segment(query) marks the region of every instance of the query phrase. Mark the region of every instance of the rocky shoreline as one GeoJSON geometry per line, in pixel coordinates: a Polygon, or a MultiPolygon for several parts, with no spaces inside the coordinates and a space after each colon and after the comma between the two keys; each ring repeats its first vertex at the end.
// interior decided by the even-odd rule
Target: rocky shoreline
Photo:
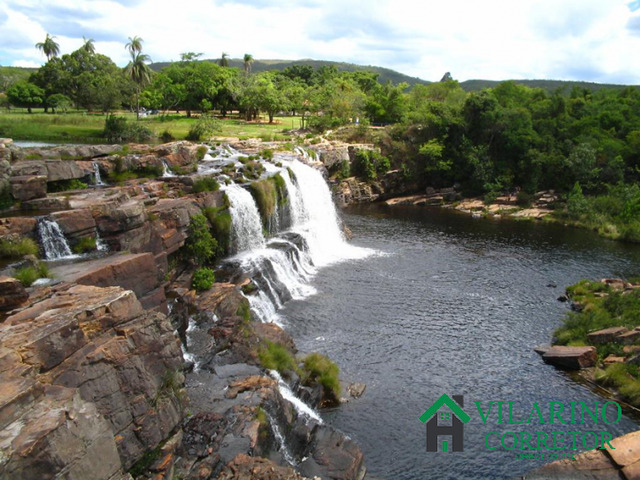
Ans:
{"type": "Polygon", "coordinates": [[[253,321],[244,291],[251,279],[228,276],[198,295],[192,288],[193,267],[181,263],[179,253],[189,236],[190,218],[207,208],[224,210],[228,205],[221,191],[194,192],[195,177],[185,174],[196,170],[203,154],[200,146],[183,142],[159,146],[102,146],[20,150],[3,141],[0,151],[0,180],[21,206],[0,220],[0,240],[38,237],[38,221],[28,209],[55,219],[72,246],[86,237],[106,243],[111,254],[94,253],[81,261],[57,262],[51,265],[54,281],[26,288],[11,277],[21,265],[37,262],[28,256],[0,271],[0,307],[0,373],[3,386],[0,405],[0,478],[128,479],[132,478],[165,479],[248,478],[275,479],[329,478],[361,480],[366,474],[362,452],[355,442],[284,397],[291,395],[315,409],[326,403],[327,393],[318,381],[301,378],[297,371],[270,372],[261,365],[260,353],[268,344],[281,344],[292,357],[297,352],[292,338],[277,325],[253,321]],[[157,170],[166,165],[182,174],[164,178],[123,180],[120,185],[50,193],[63,182],[91,179],[97,169],[104,177],[116,172],[157,170]],[[184,351],[189,335],[200,337],[190,348],[190,356],[185,362],[184,351]]]}

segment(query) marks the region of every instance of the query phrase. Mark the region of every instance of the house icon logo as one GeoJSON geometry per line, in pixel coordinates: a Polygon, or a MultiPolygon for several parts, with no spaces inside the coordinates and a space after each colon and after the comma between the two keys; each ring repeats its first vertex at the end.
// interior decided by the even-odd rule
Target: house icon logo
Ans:
{"type": "MultiPolygon", "coordinates": [[[[469,416],[462,408],[464,405],[464,397],[461,395],[454,395],[451,399],[447,394],[443,394],[440,398],[425,411],[420,417],[420,421],[426,424],[426,448],[427,452],[438,452],[438,439],[442,436],[450,436],[452,445],[451,451],[455,452],[460,452],[464,450],[464,424],[470,420],[469,416]],[[439,412],[443,407],[447,407],[450,412],[445,411],[439,412]]],[[[449,444],[448,440],[442,440],[442,452],[449,452],[449,444]]]]}

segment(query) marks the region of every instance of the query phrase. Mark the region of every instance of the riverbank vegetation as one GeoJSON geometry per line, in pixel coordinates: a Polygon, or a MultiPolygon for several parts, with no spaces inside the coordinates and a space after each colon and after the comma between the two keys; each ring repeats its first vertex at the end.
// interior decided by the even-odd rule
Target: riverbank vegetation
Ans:
{"type": "Polygon", "coordinates": [[[491,198],[510,192],[525,200],[539,191],[553,190],[562,199],[554,217],[561,222],[592,228],[612,238],[640,241],[640,197],[634,185],[640,180],[640,90],[634,86],[590,90],[576,85],[551,91],[507,81],[479,91],[467,92],[448,75],[440,82],[427,85],[380,83],[377,73],[366,71],[339,72],[335,66],[290,65],[280,71],[251,72],[250,64],[236,69],[223,62],[200,61],[199,54],[188,52],[156,73],[149,70],[141,39],[136,37],[125,47],[131,52],[131,63],[120,69],[113,61],[85,44],[76,51],[59,56],[58,50],[51,51],[46,64],[26,75],[14,76],[0,95],[7,109],[0,116],[0,136],[29,140],[92,142],[107,141],[153,141],[190,138],[204,139],[212,135],[279,140],[318,141],[321,133],[331,129],[333,138],[376,143],[382,154],[362,154],[351,167],[341,165],[340,176],[355,174],[367,182],[376,182],[389,170],[399,170],[407,189],[420,190],[458,185],[464,196],[491,198]],[[109,135],[115,127],[124,133],[109,135]]]}
{"type": "Polygon", "coordinates": [[[640,326],[640,288],[637,277],[626,283],[621,281],[603,282],[584,280],[567,288],[567,295],[574,303],[574,310],[568,314],[564,321],[564,325],[555,331],[554,340],[556,344],[573,346],[594,345],[598,355],[598,365],[594,374],[595,381],[602,385],[616,390],[626,401],[640,407],[640,331],[635,334],[636,328],[640,326]],[[619,332],[608,335],[588,335],[607,329],[621,327],[619,332]]]}

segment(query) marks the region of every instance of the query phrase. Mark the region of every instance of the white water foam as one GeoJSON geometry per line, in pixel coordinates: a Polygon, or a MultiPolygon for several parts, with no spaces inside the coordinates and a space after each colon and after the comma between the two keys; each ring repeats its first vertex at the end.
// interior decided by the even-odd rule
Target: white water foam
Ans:
{"type": "Polygon", "coordinates": [[[280,393],[284,399],[292,404],[299,415],[306,419],[314,420],[322,425],[323,421],[317,412],[296,396],[276,370],[270,370],[269,373],[271,377],[278,381],[278,388],[280,393]]]}

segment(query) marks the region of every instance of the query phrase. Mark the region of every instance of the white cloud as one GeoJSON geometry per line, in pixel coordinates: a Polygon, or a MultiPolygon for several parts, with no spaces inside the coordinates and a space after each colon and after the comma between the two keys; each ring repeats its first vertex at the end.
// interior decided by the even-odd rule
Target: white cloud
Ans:
{"type": "Polygon", "coordinates": [[[435,1],[383,0],[318,0],[271,2],[263,0],[192,0],[187,3],[170,0],[19,0],[9,0],[0,10],[0,65],[21,62],[40,62],[44,59],[32,46],[48,32],[56,36],[64,53],[80,46],[82,35],[96,40],[96,48],[122,66],[128,61],[124,45],[130,36],[139,35],[145,40],[144,50],[155,61],[177,60],[183,51],[203,52],[203,58],[217,58],[225,51],[236,59],[249,52],[257,59],[276,58],[289,59],[310,58],[343,61],[388,67],[413,76],[436,81],[448,70],[458,79],[553,78],[640,84],[640,65],[633,61],[640,46],[640,12],[634,12],[630,0],[485,0],[481,3],[462,0],[435,1]],[[3,22],[2,12],[11,17],[3,22]]]}

